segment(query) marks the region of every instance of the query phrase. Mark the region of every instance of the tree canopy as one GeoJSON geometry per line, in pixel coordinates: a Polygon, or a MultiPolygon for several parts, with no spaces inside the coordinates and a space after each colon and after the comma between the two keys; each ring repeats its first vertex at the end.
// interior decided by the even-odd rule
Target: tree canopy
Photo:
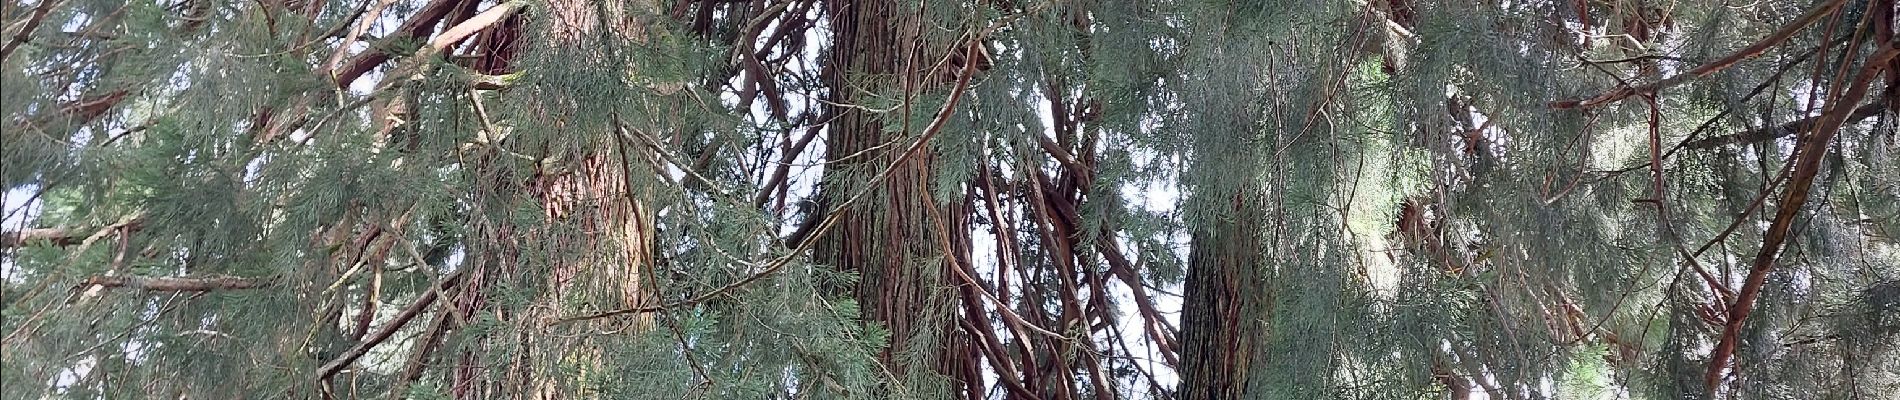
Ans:
{"type": "Polygon", "coordinates": [[[1895,0],[1760,1],[1209,0],[6,0],[0,17],[0,398],[778,399],[1867,399],[1900,389],[1900,53],[1895,0]]]}

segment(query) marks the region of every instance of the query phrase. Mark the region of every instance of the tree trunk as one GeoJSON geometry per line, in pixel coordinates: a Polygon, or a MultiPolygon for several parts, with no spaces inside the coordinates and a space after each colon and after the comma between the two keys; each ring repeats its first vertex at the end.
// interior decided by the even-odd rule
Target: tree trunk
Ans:
{"type": "Polygon", "coordinates": [[[1261,295],[1265,291],[1258,272],[1265,253],[1264,242],[1257,225],[1264,221],[1260,214],[1266,206],[1255,197],[1235,193],[1231,198],[1231,218],[1221,218],[1194,230],[1183,304],[1179,400],[1241,399],[1246,392],[1253,352],[1264,325],[1254,322],[1262,318],[1260,310],[1267,302],[1261,295]]]}
{"type": "MultiPolygon", "coordinates": [[[[491,219],[481,225],[481,249],[472,249],[475,270],[455,304],[461,315],[472,316],[492,308],[510,329],[477,340],[456,362],[451,393],[457,398],[589,398],[601,396],[584,385],[598,369],[606,343],[654,327],[654,315],[646,313],[593,321],[548,335],[548,322],[565,315],[647,306],[658,300],[651,294],[655,224],[650,189],[649,148],[620,137],[618,117],[582,114],[584,105],[559,90],[538,91],[523,87],[505,100],[525,103],[516,125],[543,130],[516,143],[499,144],[542,157],[529,172],[510,165],[523,161],[511,155],[493,153],[476,168],[491,219]],[[535,304],[523,307],[492,303],[491,292],[503,286],[518,290],[535,287],[535,304]],[[523,195],[539,204],[538,216],[523,218],[509,217],[523,195]],[[500,365],[482,359],[483,351],[504,351],[511,357],[500,365]],[[617,332],[619,336],[603,337],[597,332],[617,332]]],[[[547,5],[548,33],[510,36],[542,37],[550,52],[583,56],[608,54],[593,47],[605,40],[640,41],[652,9],[629,10],[647,3],[603,7],[581,0],[556,0],[547,5]]],[[[610,75],[628,72],[604,56],[599,59],[574,59],[577,64],[597,67],[610,75]]],[[[484,64],[513,65],[515,60],[484,60],[484,64]]]]}
{"type": "MultiPolygon", "coordinates": [[[[891,123],[908,115],[935,115],[938,104],[917,104],[908,112],[899,110],[878,114],[862,108],[873,95],[913,94],[946,87],[951,82],[930,70],[951,46],[926,40],[918,49],[918,15],[895,0],[854,1],[833,0],[826,3],[834,33],[831,63],[825,72],[830,90],[828,102],[855,106],[833,108],[838,117],[827,126],[827,178],[821,190],[829,207],[844,207],[836,227],[815,240],[814,260],[860,276],[855,288],[837,288],[838,293],[849,291],[859,304],[864,324],[889,330],[890,344],[878,356],[896,382],[923,398],[948,398],[958,385],[945,378],[965,373],[962,340],[954,337],[956,296],[949,278],[952,253],[941,247],[967,243],[967,221],[936,221],[931,219],[930,177],[935,163],[932,151],[926,149],[904,160],[879,182],[866,182],[904,155],[923,124],[891,123]],[[868,187],[871,192],[852,204],[843,204],[868,187]],[[946,238],[937,231],[937,223],[945,228],[946,238]],[[886,130],[901,125],[908,131],[886,130]]],[[[941,214],[964,218],[964,212],[949,210],[941,214]]]]}

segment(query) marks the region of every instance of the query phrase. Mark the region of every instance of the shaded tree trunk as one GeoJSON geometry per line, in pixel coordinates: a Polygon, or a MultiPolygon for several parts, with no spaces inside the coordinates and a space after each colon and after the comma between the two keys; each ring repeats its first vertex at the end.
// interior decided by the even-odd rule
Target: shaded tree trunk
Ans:
{"type": "Polygon", "coordinates": [[[1253,356],[1263,325],[1255,322],[1263,317],[1265,283],[1260,281],[1259,272],[1266,250],[1259,223],[1265,221],[1261,214],[1267,206],[1255,197],[1237,193],[1231,196],[1231,218],[1224,218],[1194,229],[1182,310],[1180,385],[1179,394],[1181,400],[1241,399],[1245,395],[1253,356]]]}
{"type": "Polygon", "coordinates": [[[890,344],[878,356],[897,382],[926,398],[947,398],[960,384],[944,379],[976,370],[964,367],[963,338],[954,338],[956,299],[949,269],[956,255],[943,246],[967,248],[966,205],[939,213],[956,220],[931,220],[937,200],[930,197],[935,155],[928,149],[904,159],[914,135],[925,130],[923,124],[903,124],[902,117],[935,115],[937,104],[915,104],[909,113],[899,110],[876,114],[861,107],[878,96],[906,96],[948,86],[941,69],[932,68],[952,46],[920,39],[918,15],[901,2],[890,0],[865,1],[831,0],[825,5],[833,28],[832,59],[827,68],[828,102],[855,106],[833,108],[838,117],[827,126],[827,177],[821,190],[829,207],[844,207],[836,228],[815,239],[814,260],[860,276],[855,288],[837,288],[837,292],[849,292],[860,306],[863,324],[888,329],[890,344]],[[905,160],[880,181],[866,182],[901,158],[905,160]],[[844,204],[868,185],[870,193],[852,204],[844,204]]]}
{"type": "MultiPolygon", "coordinates": [[[[476,170],[487,212],[497,216],[481,222],[475,270],[454,304],[459,313],[469,317],[491,309],[504,324],[516,325],[504,334],[474,339],[456,361],[450,391],[456,398],[589,398],[601,395],[584,384],[600,372],[601,353],[611,339],[597,332],[637,333],[654,327],[654,315],[646,313],[586,322],[574,332],[545,335],[547,322],[568,314],[647,306],[656,302],[650,276],[655,260],[655,216],[651,199],[652,174],[644,162],[652,156],[647,148],[620,136],[620,119],[587,114],[586,106],[557,87],[545,91],[526,86],[509,93],[509,101],[521,103],[518,125],[542,130],[539,137],[505,145],[543,158],[530,171],[510,165],[522,159],[492,152],[476,170]],[[533,306],[495,304],[494,290],[536,288],[533,306]],[[536,216],[517,217],[516,203],[530,199],[540,207],[536,216]],[[489,351],[508,355],[498,366],[489,351]]],[[[493,39],[540,38],[546,52],[583,56],[573,62],[597,66],[608,74],[625,72],[596,47],[604,40],[640,41],[652,9],[636,9],[650,4],[639,2],[604,7],[581,0],[557,0],[547,4],[548,31],[538,35],[515,31],[492,34],[493,39]]],[[[481,59],[477,63],[491,68],[520,64],[511,59],[481,59]]],[[[477,45],[505,50],[489,54],[516,55],[511,47],[485,43],[477,45]]]]}

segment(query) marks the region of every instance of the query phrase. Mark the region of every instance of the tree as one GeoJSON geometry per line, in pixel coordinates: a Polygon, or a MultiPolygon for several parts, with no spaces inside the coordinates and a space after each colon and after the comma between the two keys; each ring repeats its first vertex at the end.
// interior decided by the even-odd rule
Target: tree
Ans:
{"type": "Polygon", "coordinates": [[[1756,3],[1363,1],[579,0],[177,1],[38,0],[0,4],[0,213],[0,398],[840,398],[973,399],[1866,398],[1896,384],[1900,305],[1900,168],[1894,161],[1900,62],[1892,0],[1821,0],[1756,3]]]}

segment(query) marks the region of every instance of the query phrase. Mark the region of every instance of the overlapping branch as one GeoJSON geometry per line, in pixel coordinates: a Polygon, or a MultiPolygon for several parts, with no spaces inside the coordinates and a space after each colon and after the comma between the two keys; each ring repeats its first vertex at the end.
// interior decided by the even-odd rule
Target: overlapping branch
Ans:
{"type": "MultiPolygon", "coordinates": [[[[1810,130],[1827,115],[1819,115],[1779,125],[1705,138],[1686,143],[1682,147],[1690,149],[1710,149],[1732,144],[1746,144],[1760,142],[1792,135],[1810,130]]],[[[1892,99],[1878,99],[1871,103],[1855,108],[1844,117],[1844,124],[1853,124],[1879,114],[1891,103],[1892,99]]]]}
{"type": "Polygon", "coordinates": [[[1794,223],[1806,202],[1834,134],[1838,131],[1869,91],[1873,80],[1885,70],[1888,61],[1900,54],[1900,42],[1889,42],[1865,61],[1865,66],[1856,74],[1844,93],[1838,98],[1828,102],[1829,107],[1803,139],[1787,189],[1771,224],[1763,235],[1763,243],[1752,263],[1752,267],[1734,303],[1729,306],[1727,320],[1721,336],[1712,353],[1705,379],[1706,388],[1712,396],[1718,389],[1741,335],[1741,331],[1766,281],[1767,274],[1772,270],[1779,254],[1792,233],[1794,223]]]}

